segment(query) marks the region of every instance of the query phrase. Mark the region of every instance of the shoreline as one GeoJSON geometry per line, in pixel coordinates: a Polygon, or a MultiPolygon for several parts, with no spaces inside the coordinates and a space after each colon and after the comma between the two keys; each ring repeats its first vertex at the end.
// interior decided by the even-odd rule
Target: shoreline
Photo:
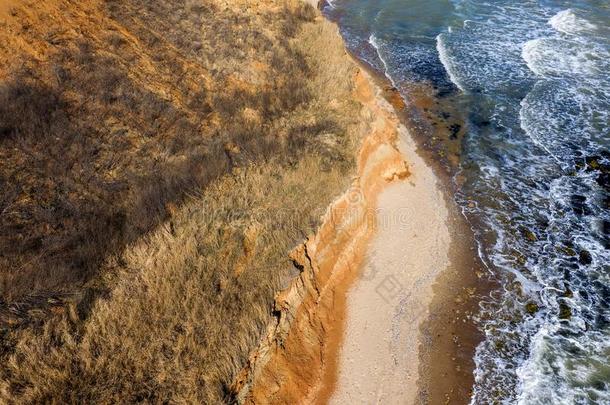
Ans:
{"type": "MultiPolygon", "coordinates": [[[[338,404],[360,401],[368,403],[410,404],[418,399],[420,323],[428,316],[428,308],[433,298],[432,286],[436,278],[449,264],[450,231],[447,222],[449,213],[438,180],[431,169],[415,151],[414,141],[405,127],[397,123],[399,134],[397,144],[402,155],[409,165],[410,178],[392,184],[379,195],[377,208],[377,226],[374,238],[367,248],[363,274],[348,293],[347,302],[346,332],[340,354],[339,378],[331,402],[338,404]]],[[[391,115],[393,107],[381,97],[381,89],[376,87],[376,102],[391,115]]]]}
{"type": "MultiPolygon", "coordinates": [[[[427,206],[443,211],[438,222],[440,239],[444,252],[433,257],[443,262],[426,273],[425,288],[414,284],[406,292],[424,303],[415,314],[419,321],[416,329],[404,322],[399,329],[409,335],[406,339],[413,349],[408,352],[410,363],[399,372],[409,377],[409,400],[390,403],[426,402],[431,403],[468,403],[472,386],[474,349],[480,340],[473,324],[457,314],[470,314],[478,304],[479,281],[474,270],[479,266],[472,234],[451,195],[450,178],[423,148],[417,137],[405,125],[406,120],[400,115],[408,113],[401,98],[386,85],[387,80],[379,77],[347,50],[338,32],[346,53],[358,69],[356,82],[364,77],[364,83],[356,84],[354,98],[359,100],[372,118],[371,131],[363,138],[358,160],[358,179],[351,189],[332,204],[317,234],[295,250],[291,256],[301,273],[289,288],[277,295],[275,307],[276,318],[269,326],[261,344],[231,387],[239,403],[257,403],[263,400],[272,403],[290,402],[322,404],[354,391],[348,388],[360,385],[354,382],[352,367],[345,365],[345,353],[349,351],[350,336],[358,335],[351,322],[354,318],[350,298],[366,277],[371,248],[379,238],[379,232],[365,224],[378,221],[379,201],[392,210],[406,208],[395,204],[410,193],[407,188],[413,187],[412,164],[417,161],[415,175],[424,172],[428,178],[422,188],[432,193],[419,201],[421,207],[407,207],[415,218],[427,206]],[[381,157],[371,157],[381,146],[392,150],[381,157]],[[407,170],[397,175],[396,171],[408,155],[407,170]],[[382,139],[377,139],[379,127],[389,125],[382,139]]],[[[377,351],[373,345],[368,345],[367,364],[377,364],[377,351]]],[[[404,227],[388,231],[399,237],[414,228],[404,227]]],[[[373,286],[359,301],[367,307],[373,286]]],[[[409,243],[401,243],[394,251],[410,250],[409,243]]],[[[375,314],[358,317],[365,322],[375,314]]],[[[421,274],[417,266],[409,275],[421,274]]],[[[351,349],[360,346],[352,339],[351,349]]],[[[419,252],[415,252],[410,259],[418,259],[419,252]]],[[[384,254],[393,254],[385,247],[384,254]]],[[[324,23],[337,25],[324,19],[324,23]]],[[[348,400],[349,395],[338,399],[348,400]]],[[[409,283],[405,278],[400,284],[409,283]]]]}
{"type": "MultiPolygon", "coordinates": [[[[347,52],[361,70],[367,73],[372,86],[378,89],[378,96],[388,103],[390,114],[395,114],[403,137],[408,138],[408,148],[401,151],[421,160],[427,169],[432,170],[434,183],[426,186],[438,188],[447,212],[445,223],[449,236],[447,265],[436,274],[430,285],[432,291],[428,305],[423,309],[427,314],[418,327],[418,363],[415,371],[417,383],[417,403],[469,403],[474,380],[474,356],[476,347],[484,337],[471,320],[471,316],[477,312],[480,297],[491,289],[491,283],[486,279],[482,264],[477,254],[473,231],[453,198],[454,186],[452,177],[443,163],[436,159],[433,150],[426,148],[424,140],[418,138],[416,130],[408,126],[409,120],[405,115],[410,114],[402,98],[387,79],[368,67],[346,48],[347,52]]],[[[359,277],[350,292],[362,281],[359,277]]],[[[404,248],[409,250],[410,244],[404,243],[404,248]]]]}
{"type": "Polygon", "coordinates": [[[432,169],[441,189],[448,212],[448,226],[450,234],[449,259],[448,264],[433,283],[433,297],[428,310],[429,316],[420,326],[420,356],[419,373],[420,377],[418,399],[420,403],[449,403],[466,404],[470,402],[474,380],[474,357],[476,348],[485,336],[474,324],[472,317],[478,312],[480,299],[495,287],[490,279],[477,252],[477,246],[472,227],[453,198],[459,179],[454,178],[447,165],[438,159],[436,151],[413,126],[412,118],[407,115],[414,113],[408,109],[402,97],[387,78],[361,61],[346,48],[347,52],[360,68],[371,75],[371,79],[382,91],[382,95],[392,106],[401,124],[408,128],[409,136],[413,139],[414,151],[432,169]]]}
{"type": "Polygon", "coordinates": [[[357,155],[357,173],[351,187],[329,207],[317,232],[291,253],[291,259],[300,272],[288,288],[277,294],[274,306],[274,317],[269,324],[258,348],[251,353],[248,363],[237,377],[231,387],[238,403],[326,403],[333,393],[337,374],[338,355],[344,333],[347,292],[359,277],[367,246],[375,233],[375,217],[378,197],[385,188],[410,176],[407,165],[395,144],[398,136],[398,118],[388,109],[380,109],[377,103],[383,99],[376,97],[374,85],[365,71],[355,68],[353,98],[362,104],[361,121],[363,133],[357,155]]]}

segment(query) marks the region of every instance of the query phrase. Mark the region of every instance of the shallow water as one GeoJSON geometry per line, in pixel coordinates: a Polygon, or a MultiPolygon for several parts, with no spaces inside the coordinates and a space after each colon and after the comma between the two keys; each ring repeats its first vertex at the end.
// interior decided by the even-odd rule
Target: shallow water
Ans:
{"type": "Polygon", "coordinates": [[[429,82],[439,98],[457,103],[467,121],[467,133],[463,143],[459,174],[466,179],[455,197],[475,228],[482,259],[503,287],[483,301],[477,323],[487,336],[477,351],[473,403],[573,404],[610,403],[610,214],[610,76],[610,5],[604,1],[496,1],[335,0],[324,8],[327,15],[338,22],[349,47],[364,61],[387,76],[408,100],[412,82],[429,82]]]}

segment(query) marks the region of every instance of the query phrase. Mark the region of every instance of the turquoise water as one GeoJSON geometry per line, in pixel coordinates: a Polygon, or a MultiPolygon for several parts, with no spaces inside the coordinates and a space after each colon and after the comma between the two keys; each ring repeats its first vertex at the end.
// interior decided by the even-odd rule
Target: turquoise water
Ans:
{"type": "Polygon", "coordinates": [[[437,97],[456,99],[468,123],[459,173],[467,179],[455,197],[475,229],[482,259],[502,287],[483,300],[477,323],[487,336],[477,350],[473,403],[566,404],[593,404],[610,403],[610,90],[610,3],[606,1],[491,1],[335,0],[324,7],[327,15],[339,23],[344,38],[355,54],[375,69],[385,74],[408,99],[409,83],[425,81],[434,86],[437,97]]]}

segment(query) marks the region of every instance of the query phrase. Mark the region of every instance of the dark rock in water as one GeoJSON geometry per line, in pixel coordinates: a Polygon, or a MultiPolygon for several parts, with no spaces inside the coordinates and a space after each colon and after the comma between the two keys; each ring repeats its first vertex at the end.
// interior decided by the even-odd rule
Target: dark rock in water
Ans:
{"type": "Polygon", "coordinates": [[[610,306],[610,287],[608,286],[604,283],[600,281],[594,281],[594,286],[603,300],[610,306]]]}
{"type": "Polygon", "coordinates": [[[563,253],[567,256],[576,256],[576,252],[571,245],[566,244],[566,246],[562,246],[558,248],[559,251],[563,253]]]}
{"type": "Polygon", "coordinates": [[[520,227],[520,232],[523,236],[525,238],[529,241],[532,242],[534,242],[538,240],[537,236],[530,230],[524,227],[520,227]]]}
{"type": "Polygon", "coordinates": [[[590,156],[585,158],[586,165],[588,171],[598,170],[602,167],[599,161],[601,158],[598,156],[590,156]]]}
{"type": "Polygon", "coordinates": [[[525,308],[527,313],[531,315],[532,315],[538,312],[539,311],[539,307],[536,303],[532,302],[530,302],[526,304],[525,308]]]}
{"type": "Polygon", "coordinates": [[[450,138],[451,139],[457,139],[457,135],[458,135],[461,129],[461,125],[459,124],[453,124],[447,128],[451,131],[450,138]]]}
{"type": "Polygon", "coordinates": [[[579,262],[584,265],[588,265],[592,263],[592,257],[591,253],[584,249],[580,251],[579,258],[579,262]]]}
{"type": "Polygon", "coordinates": [[[591,212],[586,203],[587,198],[585,196],[579,195],[572,195],[571,198],[571,205],[573,210],[575,214],[580,216],[585,215],[591,215],[591,212]]]}
{"type": "Polygon", "coordinates": [[[570,319],[572,315],[572,311],[570,307],[565,303],[561,301],[559,308],[559,319],[565,320],[569,320],[570,319]]]}
{"type": "Polygon", "coordinates": [[[609,158],[605,157],[596,156],[592,156],[585,159],[587,167],[590,170],[598,170],[602,172],[606,173],[610,172],[610,165],[605,161],[609,158]]]}
{"type": "Polygon", "coordinates": [[[583,300],[587,300],[589,299],[589,295],[587,291],[583,289],[582,289],[578,291],[580,296],[583,300]]]}
{"type": "Polygon", "coordinates": [[[606,174],[610,173],[610,165],[603,160],[608,158],[606,158],[599,156],[590,156],[585,158],[585,162],[587,171],[591,172],[592,171],[598,171],[606,174]]]}
{"type": "MultiPolygon", "coordinates": [[[[548,228],[549,224],[548,218],[545,216],[537,214],[534,214],[537,226],[539,227],[539,229],[545,230],[548,228]]],[[[545,184],[544,186],[546,187],[547,185],[545,184]]]]}
{"type": "Polygon", "coordinates": [[[610,196],[609,194],[605,194],[602,199],[602,208],[605,209],[610,209],[610,196]]]}
{"type": "Polygon", "coordinates": [[[610,320],[607,318],[602,314],[596,314],[594,323],[594,327],[599,330],[601,330],[606,329],[609,325],[610,327],[610,320]]]}
{"type": "Polygon", "coordinates": [[[605,391],[606,389],[606,384],[604,381],[597,379],[591,383],[591,386],[595,389],[599,391],[605,391]]]}
{"type": "Polygon", "coordinates": [[[443,98],[451,95],[455,93],[456,91],[456,89],[446,86],[442,86],[437,93],[437,97],[439,98],[443,98]]]}
{"type": "Polygon", "coordinates": [[[605,190],[610,191],[610,173],[604,173],[602,172],[597,176],[596,181],[600,187],[604,188],[605,190]]]}
{"type": "Polygon", "coordinates": [[[2,126],[0,126],[0,142],[4,139],[8,139],[14,136],[15,132],[16,132],[14,128],[2,126]]]}
{"type": "Polygon", "coordinates": [[[603,234],[606,235],[610,235],[610,221],[606,220],[603,220],[602,223],[601,229],[603,234]]]}

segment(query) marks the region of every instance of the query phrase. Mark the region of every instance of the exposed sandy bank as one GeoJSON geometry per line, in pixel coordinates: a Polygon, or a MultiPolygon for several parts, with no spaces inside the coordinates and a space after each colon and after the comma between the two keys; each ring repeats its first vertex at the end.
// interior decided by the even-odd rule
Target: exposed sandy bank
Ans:
{"type": "Polygon", "coordinates": [[[340,344],[343,338],[347,291],[360,274],[367,247],[375,234],[377,199],[389,185],[409,179],[408,165],[397,146],[399,124],[396,116],[377,90],[367,73],[360,71],[355,78],[354,98],[362,104],[363,141],[358,154],[357,175],[350,189],[330,206],[318,231],[292,253],[294,264],[301,272],[288,288],[276,296],[275,309],[276,316],[270,324],[266,335],[258,349],[252,353],[249,363],[238,377],[233,388],[240,403],[326,403],[333,391],[337,374],[337,363],[340,344]]]}
{"type": "MultiPolygon", "coordinates": [[[[369,71],[378,87],[383,89],[383,96],[393,107],[400,120],[408,129],[408,138],[411,151],[415,150],[436,176],[437,185],[442,191],[448,213],[446,224],[450,233],[449,260],[445,268],[437,274],[432,287],[433,297],[426,311],[417,315],[419,339],[419,365],[417,385],[418,395],[415,403],[430,404],[466,404],[470,402],[474,380],[473,376],[475,351],[483,336],[475,324],[472,316],[478,311],[480,297],[485,296],[493,289],[493,285],[485,276],[485,271],[476,250],[476,244],[471,227],[453,200],[451,190],[459,189],[461,180],[453,174],[454,162],[450,156],[456,157],[456,139],[449,138],[445,130],[449,131],[449,123],[439,121],[424,122],[419,119],[425,115],[425,106],[430,105],[432,92],[415,92],[411,94],[406,105],[403,97],[386,78],[373,71],[369,71]],[[434,134],[422,128],[422,124],[436,123],[434,134]],[[436,137],[441,144],[430,144],[430,139],[436,137]],[[447,155],[448,161],[442,158],[447,155]]],[[[438,100],[454,115],[451,100],[438,100]]],[[[368,66],[362,65],[363,69],[368,71],[368,66]]]]}
{"type": "Polygon", "coordinates": [[[413,403],[421,400],[466,402],[471,379],[470,366],[456,368],[455,360],[466,364],[465,358],[470,358],[475,344],[462,347],[455,332],[457,316],[463,305],[450,305],[467,286],[460,279],[463,266],[471,240],[455,209],[442,191],[441,179],[417,152],[417,146],[408,131],[399,121],[395,108],[401,111],[402,100],[386,101],[388,97],[365,71],[357,74],[354,98],[362,104],[362,121],[368,123],[358,158],[358,171],[352,187],[330,207],[317,234],[293,252],[292,256],[301,273],[291,286],[276,297],[275,317],[258,349],[252,353],[249,363],[238,377],[233,388],[240,403],[413,403]],[[440,375],[446,382],[436,390],[429,382],[440,375]],[[439,368],[430,363],[438,352],[442,359],[439,368]],[[465,240],[456,244],[456,237],[465,240]]]}
{"type": "MultiPolygon", "coordinates": [[[[338,384],[330,402],[335,404],[358,403],[375,403],[392,404],[413,403],[417,396],[419,329],[420,322],[428,317],[427,311],[433,295],[432,287],[436,277],[448,264],[450,240],[449,230],[446,223],[448,214],[444,199],[432,169],[415,153],[416,147],[405,128],[401,126],[398,146],[409,166],[410,175],[408,179],[394,183],[379,195],[376,215],[377,233],[368,249],[362,277],[348,293],[345,336],[340,356],[338,384]]],[[[385,109],[392,109],[378,94],[378,103],[385,109]]]]}
{"type": "Polygon", "coordinates": [[[302,269],[301,275],[276,298],[276,318],[269,327],[268,334],[236,382],[234,388],[241,403],[413,403],[417,398],[419,388],[421,323],[428,319],[428,309],[434,296],[433,285],[438,275],[448,266],[451,242],[446,201],[434,172],[416,152],[416,145],[370,76],[362,70],[356,78],[355,98],[363,103],[363,118],[371,122],[359,153],[358,176],[351,188],[331,206],[318,233],[293,252],[294,263],[302,269]]]}

